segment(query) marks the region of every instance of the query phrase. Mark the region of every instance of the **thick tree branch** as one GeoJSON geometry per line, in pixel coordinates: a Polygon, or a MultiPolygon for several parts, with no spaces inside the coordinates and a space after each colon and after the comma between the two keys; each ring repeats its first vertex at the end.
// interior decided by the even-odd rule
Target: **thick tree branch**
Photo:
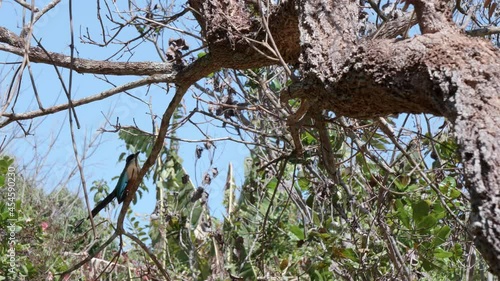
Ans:
{"type": "Polygon", "coordinates": [[[405,0],[409,4],[413,4],[415,9],[416,14],[420,29],[422,34],[431,33],[435,33],[447,29],[450,33],[452,29],[456,31],[457,29],[455,23],[453,23],[451,16],[451,8],[448,1],[436,0],[405,0]]]}
{"type": "Polygon", "coordinates": [[[490,266],[490,270],[496,275],[500,277],[500,168],[500,95],[500,73],[498,64],[490,64],[494,61],[484,59],[494,59],[498,62],[498,53],[493,53],[497,56],[486,56],[484,49],[481,55],[471,59],[470,69],[464,69],[456,74],[452,82],[456,85],[457,89],[455,96],[455,107],[458,115],[454,123],[458,142],[461,148],[462,161],[465,168],[469,191],[471,195],[472,214],[470,218],[472,231],[475,235],[474,241],[476,246],[490,266]]]}
{"type": "Polygon", "coordinates": [[[490,43],[463,35],[450,37],[448,32],[442,32],[417,37],[410,40],[371,40],[362,45],[348,58],[343,66],[343,73],[331,79],[338,82],[330,84],[332,91],[316,90],[315,96],[311,96],[312,86],[305,82],[291,85],[288,90],[288,97],[316,99],[318,103],[313,108],[321,108],[334,111],[339,115],[361,118],[369,118],[406,112],[411,113],[429,113],[454,119],[457,113],[450,105],[456,86],[445,79],[450,79],[454,75],[459,75],[460,69],[477,68],[479,72],[485,71],[496,77],[494,73],[500,70],[500,66],[492,62],[498,61],[498,55],[494,50],[490,43]],[[478,59],[484,64],[477,64],[478,59]]]}
{"type": "Polygon", "coordinates": [[[300,60],[302,69],[309,78],[319,79],[319,81],[325,82],[332,79],[334,75],[340,71],[345,59],[349,57],[352,50],[356,43],[357,25],[357,21],[359,9],[356,1],[346,0],[335,1],[327,0],[303,0],[299,2],[299,24],[301,51],[301,55],[300,60]],[[332,41],[330,38],[336,38],[332,41]]]}

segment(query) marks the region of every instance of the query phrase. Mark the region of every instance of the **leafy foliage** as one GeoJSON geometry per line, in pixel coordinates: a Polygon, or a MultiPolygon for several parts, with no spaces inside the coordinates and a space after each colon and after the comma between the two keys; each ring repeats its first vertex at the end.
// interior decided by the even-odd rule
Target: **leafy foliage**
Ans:
{"type": "MultiPolygon", "coordinates": [[[[457,154],[457,146],[446,124],[437,130],[429,124],[437,119],[424,116],[401,116],[379,121],[357,121],[331,116],[332,122],[326,126],[332,154],[336,160],[336,170],[326,167],[321,152],[321,129],[313,118],[303,121],[311,125],[299,133],[304,152],[302,156],[295,154],[295,144],[280,127],[285,126],[285,120],[269,118],[262,111],[257,114],[242,110],[223,117],[228,125],[250,130],[258,128],[256,145],[244,163],[245,180],[238,200],[229,200],[233,195],[226,184],[226,203],[227,217],[216,227],[215,234],[224,255],[223,262],[230,275],[245,279],[266,278],[291,278],[295,276],[307,276],[311,280],[354,279],[370,280],[391,279],[449,280],[472,274],[485,275],[484,271],[468,272],[463,265],[469,262],[468,255],[476,255],[466,228],[469,205],[457,154]],[[428,125],[425,134],[421,126],[422,121],[428,125]],[[276,146],[270,145],[269,138],[276,140],[276,146]],[[387,134],[396,127],[400,127],[396,133],[387,134]],[[410,119],[414,125],[407,125],[410,119]]],[[[277,98],[283,84],[273,68],[246,72],[243,76],[245,88],[241,93],[242,101],[232,101],[238,104],[248,102],[263,107],[272,103],[269,99],[277,98]],[[269,81],[268,90],[255,81],[269,81]]],[[[239,79],[234,76],[221,78],[225,81],[239,79]]],[[[228,94],[221,88],[219,100],[228,94]]],[[[289,104],[295,109],[300,108],[300,103],[289,104]]]]}
{"type": "Polygon", "coordinates": [[[0,189],[0,227],[2,235],[0,250],[1,254],[0,263],[0,280],[19,280],[23,278],[30,280],[47,280],[54,277],[56,273],[66,269],[68,260],[63,253],[74,250],[74,245],[69,242],[71,238],[66,230],[69,216],[65,209],[74,204],[76,209],[82,210],[82,205],[77,197],[64,188],[52,192],[47,194],[35,187],[33,183],[23,178],[23,175],[18,172],[13,159],[4,155],[0,161],[1,177],[6,180],[0,189]]]}

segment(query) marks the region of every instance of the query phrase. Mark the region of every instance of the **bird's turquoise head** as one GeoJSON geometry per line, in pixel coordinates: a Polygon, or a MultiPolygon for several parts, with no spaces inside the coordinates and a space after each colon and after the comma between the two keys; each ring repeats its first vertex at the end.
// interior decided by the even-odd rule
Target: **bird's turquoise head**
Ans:
{"type": "Polygon", "coordinates": [[[133,154],[132,154],[128,156],[127,155],[126,161],[127,166],[130,163],[135,159],[136,159],[138,155],[141,152],[137,152],[133,154]]]}

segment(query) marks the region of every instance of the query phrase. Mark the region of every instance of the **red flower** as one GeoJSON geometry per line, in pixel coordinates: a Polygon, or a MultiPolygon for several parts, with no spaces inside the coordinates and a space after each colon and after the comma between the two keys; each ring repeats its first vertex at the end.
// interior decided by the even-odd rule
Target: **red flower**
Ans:
{"type": "Polygon", "coordinates": [[[43,231],[45,232],[49,226],[49,225],[48,223],[44,221],[44,223],[43,221],[40,225],[42,229],[42,231],[43,231]]]}

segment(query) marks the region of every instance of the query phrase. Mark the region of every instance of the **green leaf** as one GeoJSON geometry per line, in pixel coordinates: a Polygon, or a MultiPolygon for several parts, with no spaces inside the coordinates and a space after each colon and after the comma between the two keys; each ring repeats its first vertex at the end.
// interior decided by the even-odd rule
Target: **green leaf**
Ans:
{"type": "Polygon", "coordinates": [[[412,192],[418,189],[419,187],[420,186],[416,184],[412,184],[408,186],[406,190],[406,192],[412,192]]]}
{"type": "Polygon", "coordinates": [[[14,159],[7,156],[5,156],[0,159],[0,187],[6,187],[5,184],[5,175],[9,172],[9,168],[10,166],[14,161],[14,159]]]}
{"type": "Polygon", "coordinates": [[[202,57],[206,56],[206,53],[202,51],[198,53],[197,56],[198,58],[202,58],[202,57]]]}
{"type": "Polygon", "coordinates": [[[298,184],[302,191],[307,191],[309,189],[310,183],[309,179],[305,178],[306,177],[302,177],[298,179],[298,184]]]}
{"type": "Polygon", "coordinates": [[[446,225],[442,227],[435,233],[435,236],[433,240],[433,244],[435,248],[436,247],[440,245],[446,241],[449,234],[450,234],[451,230],[451,228],[447,225],[446,225]]]}
{"type": "Polygon", "coordinates": [[[276,79],[275,79],[271,81],[270,85],[270,89],[275,92],[280,92],[282,88],[282,86],[280,82],[276,79]]]}
{"type": "Polygon", "coordinates": [[[298,107],[299,103],[300,102],[296,99],[290,99],[289,101],[288,99],[288,104],[292,107],[298,107]]]}
{"type": "Polygon", "coordinates": [[[351,248],[347,248],[342,251],[342,252],[344,256],[355,262],[358,262],[358,258],[355,251],[351,248]]]}
{"type": "Polygon", "coordinates": [[[311,280],[318,281],[322,281],[323,279],[320,273],[316,270],[314,270],[310,276],[311,278],[311,280]]]}
{"type": "Polygon", "coordinates": [[[452,250],[455,256],[456,257],[461,258],[463,254],[463,249],[461,244],[459,243],[455,243],[452,250]]]}
{"type": "Polygon", "coordinates": [[[301,133],[301,138],[302,142],[306,145],[312,145],[317,144],[317,140],[313,135],[306,131],[302,135],[301,133]]]}
{"type": "Polygon", "coordinates": [[[27,266],[26,268],[26,264],[25,266],[24,264],[20,266],[20,273],[24,275],[28,275],[29,272],[27,266]]]}
{"type": "Polygon", "coordinates": [[[449,197],[452,197],[450,198],[455,199],[461,196],[462,193],[458,190],[458,189],[454,188],[450,190],[450,194],[449,197]]]}
{"type": "Polygon", "coordinates": [[[399,180],[400,179],[396,179],[395,181],[394,179],[394,182],[398,191],[402,191],[401,192],[406,190],[407,188],[407,183],[404,182],[399,180]]]}
{"type": "Polygon", "coordinates": [[[267,212],[268,207],[269,209],[270,202],[267,200],[263,200],[259,207],[259,210],[262,215],[265,215],[267,212]]]}
{"type": "Polygon", "coordinates": [[[437,268],[437,266],[427,259],[426,258],[422,258],[422,266],[426,271],[430,271],[436,268],[437,268]]]}
{"type": "Polygon", "coordinates": [[[423,218],[429,214],[430,206],[429,202],[428,202],[424,200],[421,200],[413,204],[412,205],[413,213],[413,217],[416,223],[418,224],[423,218]]]}
{"type": "Polygon", "coordinates": [[[428,215],[421,219],[420,222],[417,223],[417,228],[421,233],[425,233],[429,231],[430,231],[430,229],[436,225],[438,220],[437,220],[435,216],[431,215],[428,215]]]}
{"type": "Polygon", "coordinates": [[[303,228],[296,225],[291,225],[289,228],[290,232],[293,233],[298,240],[304,240],[305,238],[304,234],[304,230],[303,228]]]}
{"type": "Polygon", "coordinates": [[[438,201],[435,205],[434,203],[432,210],[433,210],[432,213],[438,220],[443,218],[446,217],[446,210],[438,201]]]}
{"type": "Polygon", "coordinates": [[[255,279],[255,273],[253,269],[253,266],[249,263],[245,263],[243,267],[240,272],[241,272],[240,274],[244,279],[249,280],[255,279]]]}
{"type": "Polygon", "coordinates": [[[321,219],[319,217],[317,212],[313,212],[313,223],[319,225],[321,224],[321,219]]]}
{"type": "Polygon", "coordinates": [[[440,248],[436,248],[434,251],[434,257],[440,259],[444,259],[449,258],[453,256],[453,253],[446,251],[440,248]]]}
{"type": "Polygon", "coordinates": [[[457,186],[456,180],[453,176],[448,176],[439,184],[439,188],[441,192],[452,199],[455,199],[461,196],[461,194],[460,190],[458,190],[456,186],[457,186]]]}
{"type": "Polygon", "coordinates": [[[410,222],[410,217],[409,212],[405,209],[404,205],[401,200],[402,199],[397,199],[395,205],[396,205],[397,215],[397,216],[405,227],[408,229],[412,228],[411,227],[410,222]]]}
{"type": "Polygon", "coordinates": [[[278,182],[276,178],[274,178],[270,180],[266,187],[267,187],[268,190],[274,190],[277,186],[278,182]]]}
{"type": "Polygon", "coordinates": [[[448,177],[444,178],[442,182],[440,183],[446,185],[452,188],[456,188],[457,182],[456,184],[456,180],[455,178],[451,176],[446,176],[448,177]]]}
{"type": "Polygon", "coordinates": [[[311,208],[312,208],[315,201],[315,197],[314,194],[311,194],[311,196],[310,194],[306,200],[306,205],[311,208]]]}

